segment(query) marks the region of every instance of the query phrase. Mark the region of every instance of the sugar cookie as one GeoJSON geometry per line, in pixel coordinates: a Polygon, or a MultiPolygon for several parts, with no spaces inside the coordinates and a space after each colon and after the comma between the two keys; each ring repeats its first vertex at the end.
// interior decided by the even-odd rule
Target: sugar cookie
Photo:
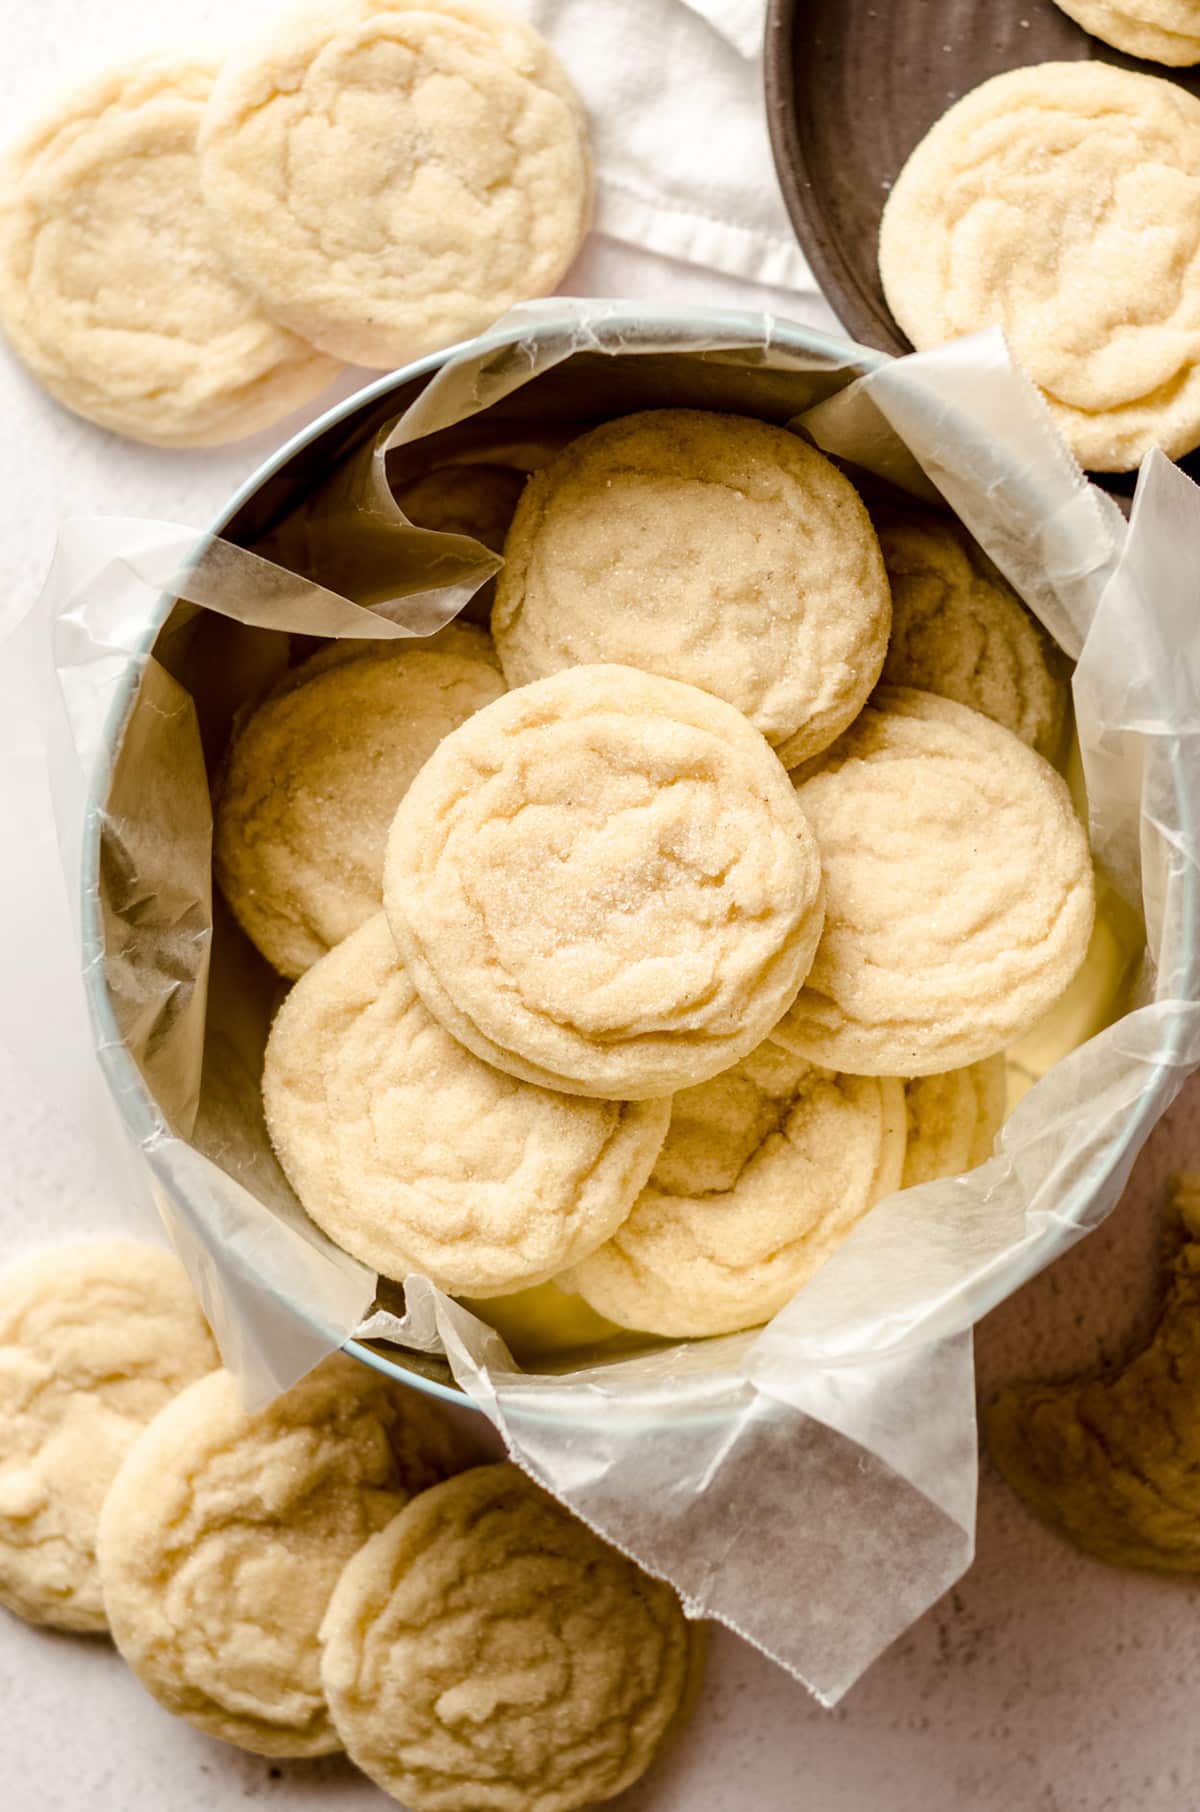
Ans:
{"type": "Polygon", "coordinates": [[[540,1361],[596,1348],[601,1342],[624,1339],[624,1332],[597,1314],[577,1295],[552,1281],[503,1296],[477,1302],[465,1297],[463,1303],[501,1335],[511,1354],[522,1366],[535,1371],[547,1369],[540,1361]]]}
{"type": "Polygon", "coordinates": [[[1181,456],[1200,441],[1200,101],[1176,83],[1096,62],[1039,64],[998,75],[964,97],[939,120],[914,151],[892,188],[881,225],[880,270],[890,309],[919,349],[992,325],[1001,325],[1084,466],[1101,472],[1133,469],[1154,445],[1181,456]]]}
{"type": "Polygon", "coordinates": [[[477,333],[517,302],[552,291],[577,252],[589,221],[591,178],[585,124],[578,100],[558,60],[532,26],[487,0],[335,0],[294,10],[226,61],[207,113],[201,140],[204,190],[230,261],[272,316],[339,359],[390,369],[477,333]]]}
{"type": "Polygon", "coordinates": [[[913,689],[884,687],[797,794],[820,845],[827,892],[826,926],[808,981],[775,1032],[780,1040],[813,1062],[859,1074],[926,1075],[968,1064],[998,1052],[1033,1024],[1066,987],[1086,955],[1094,914],[1094,883],[1087,840],[1060,775],[1009,731],[956,702],[913,689]]]}
{"type": "Polygon", "coordinates": [[[793,999],[810,966],[824,914],[820,858],[786,775],[761,736],[732,707],[690,686],[621,666],[581,666],[513,692],[477,714],[439,746],[402,801],[388,841],[384,903],[400,953],[428,1010],[477,1056],[516,1076],[579,1094],[632,1099],[663,1095],[718,1073],[758,1044],[793,999]]]}
{"type": "Polygon", "coordinates": [[[1132,56],[1173,66],[1184,66],[1200,62],[1200,0],[1122,0],[1120,7],[1107,0],[1056,0],[1061,9],[1092,35],[1132,56]]]}
{"type": "Polygon", "coordinates": [[[396,806],[413,777],[445,735],[505,690],[489,637],[482,629],[455,623],[432,638],[383,642],[338,641],[293,671],[250,712],[236,732],[217,793],[214,836],[214,868],[221,889],[246,933],[282,975],[296,977],[380,909],[384,847],[396,806]]]}
{"type": "Polygon", "coordinates": [[[449,1292],[487,1297],[547,1280],[606,1239],[628,1213],[662,1146],[670,1111],[668,1101],[608,1102],[555,1093],[496,1071],[456,1042],[426,1010],[397,958],[385,916],[379,914],[312,968],[295,986],[276,1018],[266,1050],[263,1085],[267,1126],[281,1162],[310,1216],[343,1248],[393,1279],[419,1270],[449,1292]]]}
{"type": "Polygon", "coordinates": [[[601,1314],[625,1326],[665,1336],[706,1336],[759,1325],[789,1302],[877,1200],[900,1187],[906,1136],[904,1086],[893,1079],[837,1075],[815,1068],[769,1040],[727,1072],[673,1098],[669,1133],[648,1185],[628,1218],[607,1242],[560,1280],[601,1314]]]}
{"type": "Polygon", "coordinates": [[[452,463],[433,469],[399,488],[395,499],[406,516],[418,526],[438,532],[473,536],[494,552],[501,552],[519,499],[526,482],[525,473],[503,465],[480,463],[452,463]]]}
{"type": "Polygon", "coordinates": [[[1034,1382],[1007,1388],[983,1416],[988,1446],[1001,1473],[1035,1513],[1077,1547],[1111,1565],[1180,1574],[1200,1574],[1200,1248],[1200,1177],[1186,1172],[1171,1179],[1175,1213],[1166,1294],[1159,1323],[1148,1341],[1119,1368],[1060,1382],[1034,1382]]]}
{"type": "MultiPolygon", "coordinates": [[[[396,500],[409,519],[420,527],[440,532],[473,536],[495,553],[501,553],[516,505],[527,478],[524,471],[500,464],[462,462],[438,467],[395,489],[396,500]]],[[[464,606],[461,619],[488,625],[495,594],[495,578],[487,580],[464,606]]]]}
{"type": "Polygon", "coordinates": [[[471,1469],[413,1501],[347,1565],[334,1593],[322,1628],[322,1677],[337,1728],[352,1759],[372,1780],[413,1812],[460,1812],[467,1806],[509,1812],[570,1812],[616,1795],[643,1775],[676,1718],[688,1689],[693,1639],[676,1595],[599,1539],[510,1464],[471,1469]]]}
{"type": "Polygon", "coordinates": [[[970,537],[953,520],[924,512],[878,512],[875,521],[892,591],[892,632],[882,676],[885,682],[934,692],[962,703],[1005,726],[1049,760],[1056,758],[1062,745],[1067,689],[1066,662],[1044,630],[970,537]]]}
{"type": "Polygon", "coordinates": [[[337,365],[267,317],[228,268],[213,236],[201,195],[196,138],[216,70],[207,60],[161,55],[138,60],[65,96],[56,110],[11,149],[0,172],[0,324],[13,349],[50,393],[69,408],[112,431],[163,446],[212,446],[263,430],[315,396],[336,376],[337,365]]]}
{"type": "Polygon", "coordinates": [[[890,624],[889,591],[875,533],[856,491],[825,457],[794,434],[752,418],[690,410],[661,410],[626,416],[587,433],[532,477],[518,505],[497,583],[492,627],[509,685],[522,685],[578,663],[618,662],[690,683],[724,698],[745,713],[789,766],[831,742],[856,715],[880,675],[890,624]]]}
{"type": "Polygon", "coordinates": [[[158,1416],[131,1450],[103,1506],[98,1544],[102,1582],[115,1642],[143,1684],[167,1708],[210,1735],[265,1756],[313,1756],[340,1748],[321,1690],[318,1632],[330,1595],[345,1563],[411,1496],[461,1463],[454,1426],[425,1399],[404,1391],[352,1359],[337,1354],[262,1412],[246,1412],[231,1374],[221,1370],[189,1389],[158,1416]]]}
{"type": "Polygon", "coordinates": [[[219,1364],[218,1354],[180,1263],[166,1251],[127,1240],[100,1240],[31,1254],[0,1274],[0,1603],[30,1621],[70,1630],[103,1631],[107,1625],[96,1561],[96,1527],[105,1495],[130,1445],[171,1397],[219,1364]]]}
{"type": "Polygon", "coordinates": [[[967,1172],[991,1157],[994,1139],[1004,1117],[1006,1101],[1006,1064],[1000,1054],[957,1070],[910,1079],[905,1086],[908,1133],[901,1187],[906,1188],[967,1172]]]}

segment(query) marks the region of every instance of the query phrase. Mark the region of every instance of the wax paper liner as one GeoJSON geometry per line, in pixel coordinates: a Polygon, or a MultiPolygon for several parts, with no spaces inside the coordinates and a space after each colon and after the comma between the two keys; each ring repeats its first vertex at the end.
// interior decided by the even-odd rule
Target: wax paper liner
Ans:
{"type": "Polygon", "coordinates": [[[1200,964],[1196,949],[1200,678],[1191,575],[1200,556],[1200,493],[1162,457],[1146,462],[1128,527],[1110,498],[1083,480],[1034,391],[994,334],[895,362],[758,317],[683,316],[626,305],[543,303],[451,358],[394,424],[386,419],[323,480],[298,518],[271,525],[261,545],[297,573],[212,539],[158,525],[81,524],[60,554],[32,633],[48,624],[59,690],[41,717],[55,776],[69,873],[83,872],[82,935],[100,1054],[125,1119],[148,1158],[159,1204],[219,1335],[252,1400],[283,1387],[353,1332],[440,1358],[501,1431],[514,1457],[601,1532],[679,1588],[690,1610],[737,1628],[830,1703],[966,1568],[972,1552],[976,1466],[971,1327],[981,1314],[1104,1217],[1119,1195],[1138,1147],[1200,1057],[1200,964]],[[269,1151],[257,1103],[262,1040],[281,991],[211,897],[209,782],[233,710],[281,669],[288,631],[304,635],[425,633],[454,611],[496,565],[476,543],[416,532],[391,502],[397,472],[506,445],[527,466],[580,421],[675,399],[766,414],[920,497],[942,493],[1078,664],[1074,692],[1094,848],[1116,897],[1145,921],[1145,942],[1128,1012],[1053,1065],[1016,1106],[988,1163],[968,1177],[925,1185],[882,1202],[787,1310],[759,1332],[595,1358],[565,1375],[523,1373],[498,1335],[423,1279],[408,1279],[403,1309],[375,1307],[376,1278],[331,1245],[305,1217],[269,1151]]]}

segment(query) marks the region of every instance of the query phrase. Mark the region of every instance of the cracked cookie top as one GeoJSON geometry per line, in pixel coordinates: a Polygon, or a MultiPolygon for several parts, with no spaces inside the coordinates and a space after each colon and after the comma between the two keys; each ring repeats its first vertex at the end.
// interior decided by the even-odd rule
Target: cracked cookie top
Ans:
{"type": "Polygon", "coordinates": [[[36,1253],[15,1263],[0,1276],[0,1602],[30,1621],[73,1630],[104,1630],[107,1624],[96,1561],[96,1529],[104,1497],[130,1445],[173,1396],[219,1364],[217,1351],[180,1262],[164,1250],[126,1240],[100,1240],[36,1253]]]}
{"type": "Polygon", "coordinates": [[[317,395],[336,375],[337,365],[270,318],[228,266],[201,197],[197,136],[217,70],[206,59],[162,54],[138,59],[72,91],[9,152],[0,166],[0,325],[20,358],[59,402],[114,432],[163,446],[214,446],[266,428],[317,395]]]}
{"type": "Polygon", "coordinates": [[[790,766],[829,744],[854,717],[879,677],[891,624],[888,586],[874,529],[854,488],[819,451],[781,427],[744,417],[697,410],[661,410],[624,416],[583,435],[531,478],[518,505],[497,586],[492,629],[508,682],[517,686],[579,663],[623,663],[702,687],[741,709],[790,766]]]}
{"type": "Polygon", "coordinates": [[[386,837],[398,802],[431,751],[446,734],[505,690],[492,645],[485,630],[454,622],[433,637],[380,643],[339,640],[287,674],[238,724],[216,795],[213,865],[222,891],[244,930],[274,968],[294,979],[380,909],[386,837]]]}
{"type": "Polygon", "coordinates": [[[425,1008],[395,951],[386,920],[381,913],[311,969],[294,988],[275,1019],[265,1055],[263,1086],[267,1126],[283,1167],[312,1218],[343,1248],[393,1279],[419,1271],[450,1292],[484,1298],[543,1282],[602,1242],[628,1212],[659,1151],[670,1114],[668,1101],[608,1102],[553,1092],[493,1069],[452,1038],[425,1008]]]}
{"type": "Polygon", "coordinates": [[[874,518],[892,590],[892,632],[882,676],[885,683],[930,691],[962,703],[1003,725],[1052,762],[1062,746],[1068,686],[1066,661],[1014,591],[957,522],[929,513],[880,511],[874,518]]]}
{"type": "Polygon", "coordinates": [[[1118,1366],[1066,1381],[1031,1381],[1008,1386],[984,1412],[983,1425],[989,1450],[1000,1471],[1032,1511],[1081,1549],[1111,1565],[1195,1576],[1200,1570],[1200,1477],[1197,1403],[1200,1398],[1200,1175],[1183,1172],[1172,1179],[1173,1213],[1169,1222],[1169,1265],[1161,1316],[1148,1341],[1118,1366]]]}
{"type": "Polygon", "coordinates": [[[620,666],[580,666],[510,693],[472,718],[439,746],[402,801],[390,834],[385,870],[385,906],[402,960],[430,1012],[475,1054],[514,1075],[576,1093],[628,1100],[663,1095],[719,1072],[759,1043],[792,1000],[811,963],[823,916],[821,869],[816,844],[786,774],[764,740],[733,707],[690,686],[620,666]]]}
{"type": "Polygon", "coordinates": [[[334,1355],[262,1411],[244,1409],[235,1379],[222,1369],[183,1393],[152,1423],[128,1456],[105,1502],[99,1537],[100,1570],[113,1636],[124,1659],[158,1701],[208,1734],[258,1754],[297,1757],[329,1753],[341,1747],[321,1690],[318,1629],[344,1563],[410,1498],[463,1463],[453,1425],[433,1405],[346,1356],[334,1355]]]}
{"type": "Polygon", "coordinates": [[[620,1324],[666,1336],[701,1336],[733,1331],[765,1322],[795,1295],[878,1199],[900,1187],[906,1132],[903,1086],[893,1079],[839,1075],[816,1068],[770,1039],[726,1073],[674,1096],[668,1135],[649,1181],[630,1214],[608,1241],[561,1280],[599,1312],[620,1324]]]}
{"type": "Polygon", "coordinates": [[[810,1061],[853,1073],[916,1076],[957,1068],[998,1052],[1031,1027],[1066,987],[1085,957],[1094,917],[1094,883],[1088,841],[1061,776],[1011,732],[964,706],[929,692],[882,686],[856,722],[797,789],[820,846],[827,896],[826,926],[809,977],[774,1035],[810,1061]]]}
{"type": "Polygon", "coordinates": [[[1154,445],[1175,457],[1196,446],[1200,431],[1200,100],[1173,82],[1098,62],[1036,64],[995,76],[951,107],[917,146],[894,184],[882,219],[879,264],[889,307],[918,349],[997,325],[1044,395],[1059,426],[1086,469],[1131,471],[1154,445]]]}
{"type": "Polygon", "coordinates": [[[493,1812],[569,1812],[616,1795],[642,1775],[684,1704],[695,1642],[673,1589],[649,1577],[571,1516],[511,1464],[477,1467],[418,1497],[356,1555],[341,1577],[324,1620],[322,1676],[336,1726],[353,1761],[412,1812],[461,1812],[464,1806],[487,1806],[493,1812]]]}
{"type": "Polygon", "coordinates": [[[958,1070],[911,1079],[905,1085],[908,1136],[902,1182],[904,1188],[966,1172],[991,1157],[995,1136],[1004,1118],[1006,1099],[1006,1066],[1002,1053],[958,1070]]]}
{"type": "Polygon", "coordinates": [[[206,115],[201,143],[204,191],[228,259],[273,316],[323,350],[349,362],[390,369],[482,331],[516,302],[552,291],[584,237],[590,212],[590,162],[582,109],[564,71],[539,34],[509,11],[479,0],[335,0],[335,4],[299,6],[226,60],[206,115]]]}

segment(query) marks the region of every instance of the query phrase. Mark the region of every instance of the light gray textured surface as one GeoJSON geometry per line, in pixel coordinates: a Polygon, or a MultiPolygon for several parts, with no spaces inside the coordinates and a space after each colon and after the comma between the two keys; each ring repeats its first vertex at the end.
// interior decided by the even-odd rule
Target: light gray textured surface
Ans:
{"type": "MultiPolygon", "coordinates": [[[[880,1662],[836,1713],[821,1712],[799,1688],[731,1636],[715,1636],[705,1694],[687,1738],[624,1804],[627,1812],[1131,1812],[1173,1812],[1200,1803],[1200,1735],[1191,1711],[1200,1656],[1200,1585],[1114,1574],[1074,1554],[1039,1528],[985,1470],[978,1561],[963,1584],[880,1662]]],[[[341,1761],[275,1766],[214,1745],[168,1717],[139,1689],[106,1644],[33,1632],[0,1614],[0,1807],[10,1812],[233,1812],[250,1801],[288,1812],[382,1812],[388,1802],[341,1761]]],[[[0,782],[0,994],[27,1035],[15,1061],[0,1051],[0,1251],[138,1222],[111,1177],[97,1173],[89,1153],[106,1120],[71,965],[69,921],[48,820],[44,778],[32,760],[0,782]]],[[[200,527],[284,431],[222,452],[157,454],[101,434],[47,402],[7,359],[0,359],[1,628],[27,607],[48,564],[56,523],[67,513],[149,514],[200,527]]],[[[994,1316],[979,1338],[985,1379],[1082,1363],[1113,1349],[1151,1312],[1155,1208],[1170,1169],[1200,1161],[1200,1095],[1193,1091],[1157,1132],[1115,1221],[994,1316]]],[[[6,124],[55,79],[87,69],[131,43],[163,39],[162,8],[137,0],[96,8],[71,0],[9,10],[0,82],[6,124]]],[[[745,287],[595,242],[572,277],[575,291],[710,302],[762,301],[745,287]]],[[[199,23],[246,17],[246,4],[216,0],[187,9],[199,23]]],[[[829,317],[812,301],[788,311],[824,325],[829,317]]]]}

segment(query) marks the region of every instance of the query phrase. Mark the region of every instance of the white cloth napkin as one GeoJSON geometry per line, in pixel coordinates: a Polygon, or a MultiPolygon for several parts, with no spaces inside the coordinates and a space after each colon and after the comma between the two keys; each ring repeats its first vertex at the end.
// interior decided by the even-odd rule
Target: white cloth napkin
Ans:
{"type": "Polygon", "coordinates": [[[553,43],[581,94],[589,114],[597,177],[596,231],[672,258],[783,290],[813,297],[817,289],[784,210],[769,146],[762,89],[761,46],[766,0],[511,0],[553,43]]]}
{"type": "Polygon", "coordinates": [[[740,52],[743,57],[756,59],[761,55],[766,11],[766,0],[682,0],[695,12],[705,19],[740,52]]]}

